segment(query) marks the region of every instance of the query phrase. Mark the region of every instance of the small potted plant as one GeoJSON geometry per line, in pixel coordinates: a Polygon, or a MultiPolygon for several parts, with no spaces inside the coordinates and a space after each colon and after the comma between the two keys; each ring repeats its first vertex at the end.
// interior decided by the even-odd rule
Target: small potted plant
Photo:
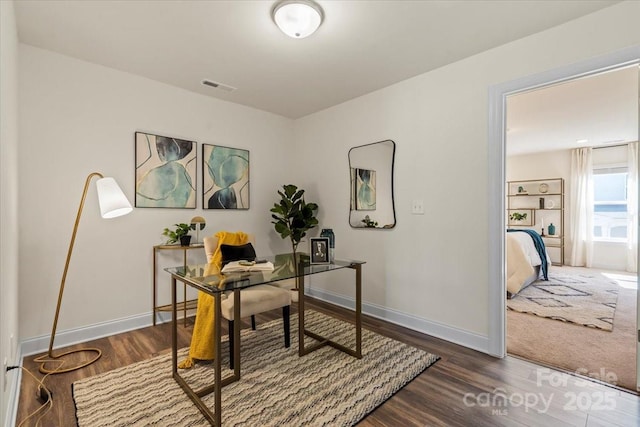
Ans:
{"type": "Polygon", "coordinates": [[[170,230],[169,228],[165,228],[162,234],[168,237],[167,244],[171,244],[180,241],[181,246],[189,246],[190,244],[191,237],[189,233],[191,229],[191,224],[180,223],[178,224],[174,224],[177,228],[174,230],[170,230]]]}
{"type": "Polygon", "coordinates": [[[370,218],[367,214],[361,222],[365,224],[363,225],[367,228],[374,228],[378,226],[378,223],[370,218]]]}

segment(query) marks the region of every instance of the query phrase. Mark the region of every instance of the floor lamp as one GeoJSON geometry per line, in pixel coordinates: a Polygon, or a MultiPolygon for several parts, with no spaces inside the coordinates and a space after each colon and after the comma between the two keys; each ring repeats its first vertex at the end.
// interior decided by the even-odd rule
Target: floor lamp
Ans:
{"type": "Polygon", "coordinates": [[[61,281],[55,315],[47,355],[35,360],[42,363],[39,368],[41,373],[54,374],[67,372],[79,369],[89,365],[97,360],[101,357],[101,350],[96,348],[86,348],[73,350],[55,355],[53,353],[53,347],[59,314],[68,270],[79,223],[90,183],[93,177],[99,177],[100,179],[96,181],[96,185],[100,208],[102,218],[113,218],[130,213],[133,209],[130,203],[114,179],[110,177],[104,177],[101,173],[93,172],[86,179],[69,246],[65,265],[61,281]],[[46,366],[47,362],[52,362],[68,355],[81,352],[90,352],[96,354],[90,360],[81,362],[81,364],[70,367],[57,366],[60,369],[48,369],[46,366]]]}

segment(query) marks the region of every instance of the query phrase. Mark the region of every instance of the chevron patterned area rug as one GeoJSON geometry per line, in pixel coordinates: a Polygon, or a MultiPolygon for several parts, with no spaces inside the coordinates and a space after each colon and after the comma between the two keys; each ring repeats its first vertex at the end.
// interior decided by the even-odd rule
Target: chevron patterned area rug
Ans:
{"type": "MultiPolygon", "coordinates": [[[[291,321],[291,348],[284,348],[282,336],[282,320],[275,320],[258,326],[258,331],[242,330],[242,379],[225,387],[222,392],[222,419],[225,426],[351,426],[360,420],[435,362],[439,357],[408,345],[363,329],[362,342],[363,358],[359,360],[330,347],[325,347],[300,358],[297,353],[297,315],[293,315],[291,321]]],[[[73,386],[73,396],[76,406],[76,415],[79,426],[204,426],[209,424],[171,376],[171,354],[157,357],[75,382],[73,386]]],[[[355,325],[309,310],[306,318],[307,328],[346,345],[353,346],[355,325]]],[[[213,366],[209,363],[198,363],[194,368],[180,372],[195,389],[210,382],[213,377],[213,366]]],[[[225,340],[222,350],[224,366],[228,366],[228,345],[225,340]]],[[[202,399],[213,410],[213,393],[202,399]]],[[[186,348],[180,351],[180,359],[188,353],[186,348]]],[[[233,372],[223,370],[223,378],[233,372]]],[[[308,345],[315,342],[309,338],[304,341],[308,345]]]]}
{"type": "Polygon", "coordinates": [[[561,274],[550,274],[548,281],[539,280],[528,286],[511,299],[507,300],[507,306],[509,310],[520,312],[604,330],[613,331],[613,321],[617,303],[618,293],[618,286],[616,282],[596,273],[597,274],[577,274],[573,275],[561,274]]]}

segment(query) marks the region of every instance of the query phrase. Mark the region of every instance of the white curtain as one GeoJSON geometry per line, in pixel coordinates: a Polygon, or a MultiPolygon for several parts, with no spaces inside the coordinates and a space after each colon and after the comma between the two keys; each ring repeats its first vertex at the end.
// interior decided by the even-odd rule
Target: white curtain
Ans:
{"type": "Polygon", "coordinates": [[[571,171],[570,190],[571,194],[569,207],[571,248],[569,260],[569,265],[576,266],[592,267],[593,253],[593,206],[592,149],[588,147],[573,150],[571,158],[571,171]]]}
{"type": "Polygon", "coordinates": [[[627,196],[628,220],[627,225],[627,271],[632,272],[637,272],[637,263],[638,215],[638,142],[628,143],[627,196]]]}

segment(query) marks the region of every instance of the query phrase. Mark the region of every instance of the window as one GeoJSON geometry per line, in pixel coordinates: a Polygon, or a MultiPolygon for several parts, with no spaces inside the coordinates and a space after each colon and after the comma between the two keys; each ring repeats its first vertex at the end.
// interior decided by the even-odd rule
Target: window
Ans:
{"type": "Polygon", "coordinates": [[[609,167],[594,169],[593,173],[594,195],[594,218],[593,237],[597,239],[610,240],[626,240],[627,236],[627,167],[609,167]]]}

